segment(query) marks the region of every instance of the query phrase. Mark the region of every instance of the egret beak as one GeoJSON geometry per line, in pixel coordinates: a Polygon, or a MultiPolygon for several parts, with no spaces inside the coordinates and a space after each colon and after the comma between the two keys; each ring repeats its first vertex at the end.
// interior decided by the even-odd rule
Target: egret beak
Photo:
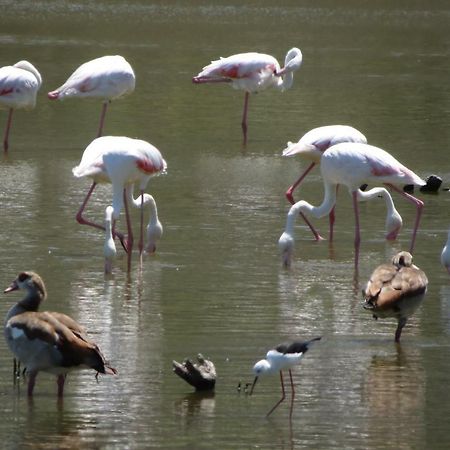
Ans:
{"type": "Polygon", "coordinates": [[[256,376],[251,387],[251,389],[249,395],[252,395],[253,391],[258,379],[258,376],[256,376]]]}

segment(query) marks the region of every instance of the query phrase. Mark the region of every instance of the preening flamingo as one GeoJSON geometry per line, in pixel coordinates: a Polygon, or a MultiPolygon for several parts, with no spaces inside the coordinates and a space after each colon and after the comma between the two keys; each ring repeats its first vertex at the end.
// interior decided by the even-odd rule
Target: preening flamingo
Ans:
{"type": "MultiPolygon", "coordinates": [[[[141,256],[144,248],[143,237],[143,209],[146,204],[150,204],[151,214],[150,222],[147,228],[148,237],[158,226],[159,221],[156,212],[156,208],[153,197],[143,194],[149,180],[153,176],[166,172],[167,165],[160,152],[157,148],[145,141],[126,137],[107,136],[94,139],[85,150],[79,165],[73,168],[73,173],[76,178],[89,177],[94,180],[76,216],[78,222],[105,230],[104,226],[84,219],[83,212],[89,199],[98,183],[111,183],[113,188],[112,216],[113,220],[112,231],[114,236],[118,235],[115,231],[115,222],[119,216],[121,209],[125,206],[128,233],[126,247],[128,254],[128,269],[130,269],[131,255],[133,244],[133,236],[130,217],[128,208],[131,201],[134,206],[141,208],[139,251],[141,256]],[[140,195],[138,199],[133,199],[134,183],[139,183],[140,195]]],[[[146,246],[148,251],[154,251],[154,241],[146,246]]]]}
{"type": "Polygon", "coordinates": [[[441,253],[441,262],[448,272],[450,275],[450,230],[449,228],[447,241],[441,253]]]}
{"type": "Polygon", "coordinates": [[[272,408],[267,414],[266,417],[270,415],[284,400],[286,396],[282,371],[288,370],[290,379],[291,389],[291,395],[290,418],[292,418],[293,404],[295,392],[291,368],[299,363],[313,342],[318,341],[322,338],[318,337],[307,341],[295,341],[278,345],[277,347],[267,352],[266,358],[259,361],[254,365],[253,370],[255,377],[249,395],[252,395],[255,386],[260,376],[267,375],[271,375],[279,372],[282,391],[282,397],[272,408]]]}
{"type": "Polygon", "coordinates": [[[133,92],[135,88],[135,76],[131,65],[120,55],[100,57],[85,63],[78,67],[75,71],[62,86],[55,90],[48,93],[48,98],[52,100],[58,99],[63,100],[70,97],[88,97],[99,98],[103,100],[103,105],[97,137],[102,136],[105,116],[108,104],[112,101],[133,92]]]}
{"type": "MultiPolygon", "coordinates": [[[[282,155],[290,157],[302,152],[305,149],[317,150],[321,152],[336,144],[346,142],[352,142],[367,143],[366,137],[358,130],[350,126],[344,125],[329,125],[315,128],[309,131],[296,143],[288,142],[287,147],[283,152],[282,155]]],[[[293,195],[294,190],[300,185],[303,180],[316,164],[320,164],[320,155],[317,151],[312,153],[306,153],[306,155],[316,156],[302,174],[288,189],[285,195],[289,202],[293,205],[295,202],[293,195]]],[[[311,230],[316,240],[321,240],[322,238],[303,213],[299,213],[311,230]]],[[[333,207],[329,215],[330,227],[329,240],[333,241],[333,231],[335,216],[333,207]]]]}
{"type": "Polygon", "coordinates": [[[423,300],[427,290],[428,280],[424,272],[412,263],[412,256],[409,252],[402,251],[394,256],[391,263],[379,265],[373,272],[363,292],[364,302],[364,308],[372,313],[375,319],[389,317],[394,317],[398,320],[398,324],[395,334],[395,341],[399,342],[402,330],[408,319],[416,310],[423,300]]]}
{"type": "Polygon", "coordinates": [[[41,277],[33,272],[21,272],[9,287],[5,289],[6,293],[21,289],[26,291],[25,297],[10,309],[6,316],[4,332],[7,343],[10,349],[19,360],[26,366],[29,377],[28,386],[28,396],[32,396],[37,375],[39,371],[49,372],[57,375],[58,393],[59,398],[63,396],[64,384],[66,376],[69,371],[88,367],[93,369],[98,373],[113,375],[117,373],[106,361],[98,346],[86,338],[83,327],[66,315],[51,312],[38,312],[40,303],[45,300],[47,295],[44,283],[41,277]]]}
{"type": "Polygon", "coordinates": [[[0,105],[9,109],[9,112],[4,134],[3,143],[4,152],[7,153],[9,146],[9,134],[11,126],[13,113],[14,109],[33,109],[36,104],[36,99],[37,93],[42,83],[42,79],[40,74],[36,68],[29,62],[24,60],[18,62],[12,66],[5,66],[0,68],[0,105]]]}
{"type": "MultiPolygon", "coordinates": [[[[299,212],[309,213],[319,218],[329,214],[336,201],[336,187],[341,184],[346,186],[353,198],[353,204],[355,215],[355,248],[359,251],[360,237],[358,202],[373,197],[374,193],[388,198],[389,194],[384,188],[375,188],[365,193],[357,188],[364,183],[382,183],[394,189],[416,206],[416,218],[414,226],[410,249],[412,254],[423,207],[423,202],[398,188],[393,184],[413,184],[421,186],[426,183],[418,175],[403,165],[387,152],[379,148],[361,143],[343,143],[332,146],[323,153],[316,149],[305,149],[301,151],[313,153],[310,159],[321,155],[321,172],[324,184],[324,199],[321,205],[316,207],[303,200],[296,203],[291,207],[287,218],[286,227],[278,242],[279,248],[283,256],[283,263],[289,266],[292,254],[294,242],[293,236],[295,220],[299,212]]],[[[393,217],[391,226],[398,227],[397,220],[393,217]]],[[[388,229],[388,239],[392,233],[396,234],[395,229],[388,229]]]]}
{"type": "Polygon", "coordinates": [[[240,89],[245,91],[243,114],[241,123],[244,137],[244,146],[247,141],[247,117],[249,94],[262,91],[270,87],[274,87],[282,91],[289,89],[293,83],[293,72],[300,68],[302,61],[302,54],[299,48],[292,48],[287,53],[285,59],[285,64],[282,69],[278,62],[273,56],[255,52],[236,54],[225,58],[221,58],[204,67],[200,73],[192,79],[193,83],[207,83],[226,82],[231,83],[232,87],[236,89],[240,89]]]}

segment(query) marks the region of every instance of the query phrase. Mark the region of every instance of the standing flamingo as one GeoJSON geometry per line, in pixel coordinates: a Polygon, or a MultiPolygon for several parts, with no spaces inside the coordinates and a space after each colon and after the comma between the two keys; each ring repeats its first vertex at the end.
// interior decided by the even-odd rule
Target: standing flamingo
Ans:
{"type": "Polygon", "coordinates": [[[9,145],[9,134],[11,126],[13,113],[14,109],[33,109],[36,104],[36,99],[37,93],[42,83],[42,79],[40,74],[36,68],[29,62],[24,60],[18,62],[12,66],[5,66],[0,68],[0,105],[10,108],[3,138],[3,144],[4,152],[7,153],[9,145]]]}
{"type": "MultiPolygon", "coordinates": [[[[416,216],[410,249],[412,254],[423,207],[422,201],[404,192],[393,184],[406,184],[425,185],[425,181],[408,168],[403,165],[387,152],[379,148],[361,143],[341,143],[329,148],[323,153],[316,149],[305,149],[302,153],[312,153],[316,155],[321,155],[321,172],[324,184],[324,199],[321,205],[316,207],[302,200],[292,206],[288,214],[285,231],[280,237],[278,244],[283,256],[284,265],[289,265],[292,254],[294,242],[293,234],[295,219],[299,212],[311,213],[315,217],[319,218],[329,214],[336,201],[336,187],[341,184],[346,185],[353,198],[353,204],[355,215],[355,249],[359,251],[360,237],[358,202],[372,196],[374,191],[362,192],[358,187],[364,183],[383,183],[395,190],[416,206],[416,216]]],[[[384,188],[373,188],[378,190],[378,194],[384,191],[384,195],[389,194],[384,188]]],[[[356,266],[358,261],[356,257],[356,266]]]]}
{"type": "Polygon", "coordinates": [[[448,238],[446,244],[445,244],[441,253],[441,262],[448,272],[450,275],[450,230],[449,228],[448,234],[448,238]]]}
{"type": "MultiPolygon", "coordinates": [[[[330,147],[336,144],[346,142],[352,142],[367,143],[366,137],[359,131],[351,126],[343,125],[329,125],[315,128],[309,131],[296,143],[288,142],[287,147],[282,154],[289,157],[300,153],[305,149],[317,150],[323,152],[330,147]]],[[[289,187],[285,194],[289,202],[293,205],[295,201],[293,197],[293,191],[298,187],[309,172],[313,169],[315,165],[320,163],[320,154],[317,152],[307,154],[316,156],[299,178],[289,187]]],[[[333,230],[335,219],[334,206],[329,215],[330,229],[329,236],[329,240],[333,241],[333,230]]],[[[316,240],[321,240],[322,238],[303,213],[299,213],[311,230],[316,240]]]]}
{"type": "MultiPolygon", "coordinates": [[[[165,172],[167,165],[160,152],[157,148],[145,141],[126,137],[107,136],[94,139],[85,150],[79,165],[73,168],[73,173],[76,178],[89,177],[94,180],[76,216],[78,223],[105,229],[102,225],[84,219],[83,212],[89,199],[98,183],[111,183],[113,188],[113,211],[112,215],[113,221],[112,230],[113,236],[118,235],[115,231],[115,222],[119,216],[121,209],[125,206],[128,233],[126,247],[128,254],[128,270],[130,269],[131,255],[133,244],[133,235],[128,207],[131,199],[134,205],[141,208],[139,251],[140,257],[144,248],[143,237],[143,211],[145,203],[149,203],[152,210],[151,222],[157,208],[152,206],[153,197],[147,196],[143,192],[150,178],[165,172]],[[141,194],[138,200],[133,200],[133,189],[135,183],[139,183],[139,187],[141,194]]],[[[149,228],[153,231],[157,223],[153,227],[149,224],[149,228]]]]}
{"type": "Polygon", "coordinates": [[[394,317],[398,320],[398,324],[395,334],[395,342],[399,342],[402,330],[408,319],[420,305],[426,293],[428,284],[428,280],[424,272],[412,263],[413,258],[411,254],[405,251],[401,251],[393,257],[391,263],[378,266],[373,272],[363,292],[364,300],[364,308],[370,311],[375,319],[389,317],[394,317]]]}
{"type": "Polygon", "coordinates": [[[249,94],[265,90],[270,87],[274,87],[283,91],[289,89],[293,83],[293,72],[300,68],[302,61],[302,54],[299,48],[292,48],[287,53],[285,59],[285,66],[281,69],[278,62],[273,56],[255,52],[237,54],[211,62],[208,66],[205,66],[199,74],[192,79],[193,83],[203,83],[230,82],[233,88],[244,90],[245,94],[243,113],[241,125],[244,137],[244,145],[246,145],[247,139],[247,117],[249,94]]]}
{"type": "Polygon", "coordinates": [[[106,56],[95,59],[85,63],[78,67],[75,71],[62,86],[55,90],[48,93],[48,98],[52,100],[58,99],[63,100],[70,97],[86,97],[101,98],[103,101],[103,105],[97,137],[101,136],[102,134],[107,107],[110,102],[133,92],[135,87],[135,76],[131,65],[120,55],[106,56]]]}

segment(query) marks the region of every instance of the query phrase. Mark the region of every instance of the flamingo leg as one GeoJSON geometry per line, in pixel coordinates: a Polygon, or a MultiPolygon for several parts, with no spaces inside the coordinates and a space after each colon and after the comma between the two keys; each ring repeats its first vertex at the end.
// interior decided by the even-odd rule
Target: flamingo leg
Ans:
{"type": "Polygon", "coordinates": [[[355,237],[354,241],[355,253],[355,267],[358,267],[359,259],[360,237],[360,228],[359,215],[358,196],[357,191],[353,191],[352,193],[353,201],[353,205],[355,216],[355,237]]]}
{"type": "Polygon", "coordinates": [[[289,187],[285,194],[285,195],[287,199],[292,205],[296,203],[293,197],[293,191],[300,185],[303,180],[307,175],[314,167],[317,164],[313,162],[307,168],[299,178],[295,181],[293,185],[289,187]]]}
{"type": "Polygon", "coordinates": [[[415,243],[417,231],[419,226],[422,213],[424,205],[424,202],[417,198],[403,191],[397,187],[391,184],[387,183],[385,184],[390,187],[394,190],[401,194],[405,198],[416,206],[416,217],[410,247],[410,253],[413,254],[415,243]]]}
{"type": "Polygon", "coordinates": [[[9,109],[8,117],[6,125],[3,139],[3,143],[4,153],[8,153],[9,143],[9,134],[11,126],[13,113],[13,107],[9,109]]]}
{"type": "Polygon", "coordinates": [[[33,392],[37,375],[38,373],[37,371],[33,371],[29,373],[28,387],[27,392],[27,394],[30,398],[33,394],[33,392]]]}
{"type": "Polygon", "coordinates": [[[272,408],[266,415],[267,418],[284,400],[286,396],[285,394],[285,390],[283,378],[282,371],[280,371],[280,379],[282,391],[282,396],[281,398],[272,408]]]}
{"type": "Polygon", "coordinates": [[[65,374],[59,374],[57,378],[58,392],[58,397],[63,397],[64,386],[65,382],[66,376],[65,374]]]}
{"type": "MultiPolygon", "coordinates": [[[[335,205],[334,205],[329,214],[329,241],[332,242],[334,237],[334,233],[335,215],[335,205]]],[[[336,199],[337,197],[338,192],[339,188],[339,185],[336,185],[336,199]]]]}
{"type": "MultiPolygon", "coordinates": [[[[308,167],[292,186],[289,187],[285,194],[286,197],[291,204],[295,204],[295,201],[293,197],[293,192],[315,165],[314,161],[308,167]]],[[[304,221],[308,226],[313,234],[316,241],[324,240],[314,227],[306,216],[300,211],[300,215],[304,221]]]]}
{"type": "Polygon", "coordinates": [[[144,192],[145,191],[141,190],[141,204],[140,209],[141,207],[140,216],[140,234],[139,247],[139,253],[141,262],[142,264],[142,256],[144,245],[144,215],[143,211],[144,207],[144,192]]]}
{"type": "Polygon", "coordinates": [[[134,240],[132,228],[131,224],[131,220],[129,210],[129,206],[126,191],[124,188],[123,192],[124,206],[126,218],[127,226],[127,241],[126,245],[128,250],[127,269],[129,273],[131,269],[131,259],[134,240]]]}
{"type": "Polygon", "coordinates": [[[99,129],[98,128],[97,138],[102,136],[103,129],[104,123],[107,107],[109,103],[109,100],[108,100],[103,103],[102,110],[100,118],[99,129]]]}
{"type": "Polygon", "coordinates": [[[244,106],[243,111],[242,120],[241,124],[244,137],[243,142],[244,147],[247,143],[247,128],[248,130],[247,123],[248,108],[249,96],[249,92],[245,92],[244,102],[244,106]]]}
{"type": "Polygon", "coordinates": [[[292,374],[291,369],[289,369],[289,374],[291,386],[291,392],[292,394],[291,399],[290,414],[289,416],[291,421],[292,417],[293,409],[295,395],[295,391],[292,374]]]}
{"type": "MultiPolygon", "coordinates": [[[[105,230],[104,225],[98,224],[94,222],[88,220],[83,217],[83,213],[90,198],[94,190],[97,185],[98,184],[94,181],[91,186],[76,215],[76,219],[79,224],[84,225],[88,225],[94,227],[98,229],[105,230]]],[[[124,237],[123,233],[118,232],[113,228],[113,235],[118,237],[124,250],[127,251],[127,248],[124,241],[124,237]]]]}

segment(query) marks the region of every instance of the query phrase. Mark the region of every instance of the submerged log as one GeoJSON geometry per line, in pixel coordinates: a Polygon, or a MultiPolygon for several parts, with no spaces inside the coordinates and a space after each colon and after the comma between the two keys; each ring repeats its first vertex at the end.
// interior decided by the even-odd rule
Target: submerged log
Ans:
{"type": "Polygon", "coordinates": [[[202,354],[198,354],[197,357],[198,363],[193,363],[189,359],[185,359],[182,364],[173,360],[173,371],[184,380],[191,385],[194,386],[197,391],[214,390],[216,379],[216,372],[214,364],[209,360],[205,359],[202,354]]]}

